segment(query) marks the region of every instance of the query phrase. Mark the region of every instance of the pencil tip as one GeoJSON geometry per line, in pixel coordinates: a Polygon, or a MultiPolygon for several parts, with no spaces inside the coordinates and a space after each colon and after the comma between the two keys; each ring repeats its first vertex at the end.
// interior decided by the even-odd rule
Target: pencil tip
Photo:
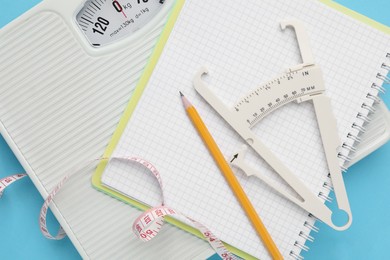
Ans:
{"type": "Polygon", "coordinates": [[[185,108],[186,110],[187,108],[192,106],[191,104],[183,94],[180,90],[179,92],[181,97],[181,99],[185,108]]]}

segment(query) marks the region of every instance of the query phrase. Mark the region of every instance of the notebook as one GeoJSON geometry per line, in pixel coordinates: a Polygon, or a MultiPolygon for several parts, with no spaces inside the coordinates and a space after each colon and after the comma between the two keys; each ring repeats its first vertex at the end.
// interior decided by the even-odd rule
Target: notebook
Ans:
{"type": "MultiPolygon", "coordinates": [[[[178,91],[182,91],[196,107],[227,158],[233,155],[243,142],[240,138],[195,91],[192,84],[194,74],[200,66],[207,65],[211,73],[207,79],[221,99],[231,105],[243,95],[261,83],[283,72],[285,68],[300,63],[300,56],[293,30],[281,32],[279,22],[287,18],[298,18],[304,22],[309,33],[315,61],[323,68],[327,96],[331,96],[333,109],[338,123],[338,130],[343,146],[340,152],[340,165],[344,164],[361,131],[373,105],[382,81],[378,75],[385,75],[386,71],[382,65],[389,55],[390,37],[385,33],[375,30],[317,2],[304,0],[284,1],[248,1],[244,4],[238,4],[234,1],[206,3],[199,0],[189,0],[184,3],[180,0],[176,10],[183,6],[159,59],[149,78],[143,76],[137,93],[144,91],[132,115],[131,108],[137,102],[137,98],[131,102],[121,122],[125,127],[124,131],[118,130],[109,148],[115,148],[112,156],[138,155],[149,160],[160,170],[164,186],[166,204],[188,215],[209,227],[224,241],[240,250],[234,252],[242,256],[242,251],[257,258],[268,259],[268,254],[233,196],[214,162],[186,117],[180,102],[178,91]]],[[[310,103],[291,103],[273,112],[253,129],[275,154],[316,193],[325,200],[329,191],[323,185],[330,182],[313,108],[310,103]]],[[[284,256],[298,257],[315,220],[307,213],[278,195],[255,177],[246,177],[237,169],[237,176],[284,256]]],[[[161,204],[161,192],[152,177],[123,162],[113,161],[105,169],[101,179],[103,186],[150,206],[161,204]]],[[[251,163],[287,190],[289,189],[260,157],[250,154],[251,163]]]]}

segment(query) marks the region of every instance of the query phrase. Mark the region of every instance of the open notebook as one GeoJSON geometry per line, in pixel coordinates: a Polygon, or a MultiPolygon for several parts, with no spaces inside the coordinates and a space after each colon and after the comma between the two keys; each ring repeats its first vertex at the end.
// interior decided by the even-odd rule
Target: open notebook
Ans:
{"type": "MultiPolygon", "coordinates": [[[[145,89],[130,119],[124,118],[121,123],[128,121],[112,156],[138,155],[152,162],[161,171],[166,204],[203,223],[225,242],[258,258],[269,259],[268,253],[252,228],[215,164],[184,112],[178,92],[182,91],[196,107],[227,158],[232,156],[244,141],[225,122],[194,90],[192,80],[200,66],[207,65],[211,73],[207,79],[221,99],[231,105],[249,90],[283,72],[286,68],[301,62],[295,35],[292,30],[280,31],[279,22],[288,18],[298,18],[304,22],[311,39],[311,44],[316,62],[323,69],[327,96],[332,98],[333,111],[337,119],[339,136],[346,149],[339,152],[348,156],[348,147],[353,146],[367,115],[378,93],[376,87],[382,84],[381,79],[377,77],[390,46],[390,37],[333,10],[318,2],[305,0],[263,1],[250,0],[240,4],[232,0],[222,2],[194,0],[187,0],[184,4],[162,53],[147,84],[141,84],[138,91],[145,89]]],[[[290,103],[272,113],[253,129],[265,144],[298,176],[315,192],[326,198],[329,191],[322,185],[329,181],[327,167],[312,105],[308,103],[297,104],[290,103]]],[[[237,176],[282,253],[286,256],[298,256],[300,248],[304,248],[306,235],[315,221],[306,212],[278,195],[255,177],[246,177],[237,169],[237,176]]],[[[106,168],[102,178],[103,185],[148,205],[155,206],[161,204],[161,193],[153,177],[123,162],[112,161],[106,168]]],[[[285,189],[289,189],[262,159],[251,153],[249,157],[252,164],[277,182],[285,189]]],[[[116,139],[121,133],[120,129],[116,134],[116,139]]],[[[183,1],[179,1],[177,11],[183,1]]],[[[345,163],[342,157],[339,164],[345,163]]]]}

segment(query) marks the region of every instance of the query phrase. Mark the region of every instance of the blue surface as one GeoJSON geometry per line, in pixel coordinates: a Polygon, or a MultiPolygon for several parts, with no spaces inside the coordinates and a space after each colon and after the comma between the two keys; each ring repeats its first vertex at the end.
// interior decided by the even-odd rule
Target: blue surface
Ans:
{"type": "MultiPolygon", "coordinates": [[[[382,259],[389,258],[387,251],[390,244],[390,227],[387,223],[390,218],[390,209],[389,205],[390,193],[390,142],[351,168],[344,176],[354,217],[353,225],[349,230],[342,232],[335,231],[322,224],[317,224],[321,229],[320,233],[314,235],[316,243],[306,243],[312,250],[302,255],[307,259],[382,259]]],[[[44,238],[39,231],[38,222],[39,209],[44,201],[29,179],[25,178],[11,186],[0,201],[0,247],[2,252],[1,259],[80,259],[79,255],[71,243],[67,238],[61,241],[51,241],[44,238]]],[[[342,4],[382,23],[390,26],[390,0],[355,1],[351,0],[337,0],[342,4]]],[[[28,0],[20,1],[0,0],[0,28],[39,2],[38,0],[28,0]]],[[[5,142],[0,136],[0,178],[24,171],[5,142]]],[[[57,232],[58,224],[51,214],[48,223],[53,233],[57,232]]],[[[390,108],[390,94],[383,97],[386,103],[390,108]]]]}

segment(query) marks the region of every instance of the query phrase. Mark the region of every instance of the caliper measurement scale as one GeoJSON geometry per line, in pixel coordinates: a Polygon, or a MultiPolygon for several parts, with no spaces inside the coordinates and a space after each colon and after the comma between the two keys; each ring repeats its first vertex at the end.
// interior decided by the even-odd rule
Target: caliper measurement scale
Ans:
{"type": "Polygon", "coordinates": [[[319,94],[325,90],[320,86],[316,85],[316,79],[321,76],[321,72],[319,68],[309,68],[302,71],[293,71],[279,77],[261,86],[252,91],[241,100],[234,106],[234,111],[241,115],[245,115],[245,120],[248,124],[249,127],[252,127],[258,122],[274,110],[283,105],[307,95],[314,95],[319,94]],[[296,88],[297,85],[305,87],[296,88]],[[294,84],[289,84],[290,82],[294,82],[294,84]],[[268,97],[265,100],[264,96],[268,97]]]}
{"type": "Polygon", "coordinates": [[[194,79],[194,86],[196,90],[254,150],[271,166],[302,199],[298,199],[275,185],[273,180],[255,169],[244,160],[248,148],[245,144],[234,156],[230,163],[242,170],[248,176],[256,176],[282,195],[336,230],[345,230],[352,224],[352,216],[337,155],[340,142],[337,131],[336,120],[332,112],[330,98],[325,95],[325,89],[321,70],[314,62],[309,43],[309,39],[302,22],[295,20],[280,23],[283,30],[288,26],[295,28],[303,63],[291,68],[284,74],[255,89],[246,95],[231,108],[227,107],[213,92],[202,79],[203,74],[209,73],[204,66],[199,70],[194,79]],[[292,101],[299,103],[310,100],[313,102],[328,166],[339,208],[348,214],[348,222],[342,226],[335,225],[332,220],[332,212],[301,180],[296,177],[270,149],[266,147],[263,143],[250,129],[271,112],[292,101]]]}
{"type": "Polygon", "coordinates": [[[164,5],[165,0],[90,0],[85,2],[84,6],[76,17],[77,24],[93,47],[99,47],[107,45],[132,34],[144,26],[158,14],[164,5]]]}

